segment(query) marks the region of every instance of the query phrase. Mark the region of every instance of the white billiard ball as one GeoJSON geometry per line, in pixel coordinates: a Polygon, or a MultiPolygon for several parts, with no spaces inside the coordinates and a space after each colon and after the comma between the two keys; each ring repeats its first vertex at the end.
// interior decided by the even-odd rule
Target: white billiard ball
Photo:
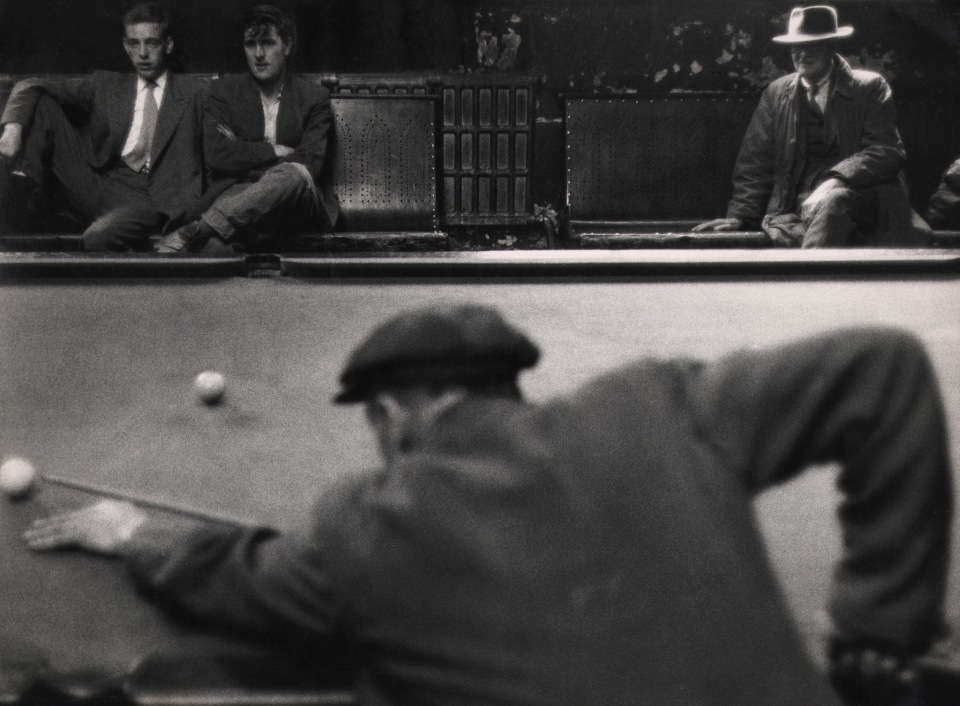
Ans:
{"type": "Polygon", "coordinates": [[[205,371],[196,376],[194,383],[194,388],[201,401],[209,405],[215,405],[221,401],[225,392],[225,378],[221,373],[214,371],[205,371]]]}
{"type": "Polygon", "coordinates": [[[25,459],[17,457],[9,457],[0,466],[0,490],[7,496],[14,499],[26,497],[34,488],[37,478],[37,474],[32,464],[25,459]]]}

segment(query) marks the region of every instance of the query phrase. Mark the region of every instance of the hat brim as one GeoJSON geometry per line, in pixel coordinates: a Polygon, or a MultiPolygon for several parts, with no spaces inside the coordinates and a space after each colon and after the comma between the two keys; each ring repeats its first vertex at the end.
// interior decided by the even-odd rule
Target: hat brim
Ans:
{"type": "Polygon", "coordinates": [[[846,38],[850,36],[855,32],[853,26],[843,26],[838,28],[835,32],[820,35],[798,34],[785,34],[774,37],[772,41],[779,44],[793,45],[800,44],[808,44],[846,38]]]}
{"type": "Polygon", "coordinates": [[[468,357],[458,360],[445,360],[404,362],[360,370],[341,378],[341,389],[332,400],[339,405],[365,401],[378,392],[386,389],[416,385],[474,385],[509,382],[515,382],[521,370],[534,366],[540,354],[533,348],[515,355],[487,356],[472,359],[468,357]]]}

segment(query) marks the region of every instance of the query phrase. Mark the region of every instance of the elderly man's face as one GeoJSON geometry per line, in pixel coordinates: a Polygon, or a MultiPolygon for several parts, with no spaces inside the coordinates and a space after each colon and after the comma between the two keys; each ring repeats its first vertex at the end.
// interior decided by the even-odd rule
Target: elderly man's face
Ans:
{"type": "Polygon", "coordinates": [[[814,83],[818,82],[828,74],[832,66],[832,61],[835,51],[833,42],[814,42],[814,43],[794,45],[790,50],[792,60],[796,69],[802,77],[814,83]]]}

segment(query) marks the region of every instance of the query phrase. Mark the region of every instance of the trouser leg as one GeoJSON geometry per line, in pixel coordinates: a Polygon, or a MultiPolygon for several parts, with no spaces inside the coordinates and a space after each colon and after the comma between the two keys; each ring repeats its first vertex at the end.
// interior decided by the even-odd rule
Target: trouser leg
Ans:
{"type": "Polygon", "coordinates": [[[49,168],[72,207],[88,220],[95,217],[101,194],[101,177],[90,165],[90,146],[70,122],[60,106],[50,96],[40,96],[36,106],[32,124],[25,134],[18,169],[37,184],[42,184],[49,168]]]}
{"type": "Polygon", "coordinates": [[[850,237],[855,231],[872,229],[876,225],[879,209],[879,205],[875,190],[869,189],[857,189],[843,185],[837,185],[813,206],[801,205],[800,214],[805,233],[801,248],[826,247],[840,247],[851,244],[850,237]]]}
{"type": "Polygon", "coordinates": [[[147,175],[135,173],[122,164],[109,172],[103,180],[104,187],[99,206],[99,214],[83,234],[83,249],[89,251],[102,251],[123,252],[133,250],[149,250],[149,236],[159,233],[167,217],[157,211],[147,192],[147,175]]]}
{"type": "Polygon", "coordinates": [[[308,173],[300,165],[285,163],[274,166],[265,172],[259,180],[250,184],[236,185],[225,191],[200,218],[210,226],[225,240],[229,240],[240,230],[256,225],[268,217],[313,215],[319,207],[319,194],[308,173]]]}

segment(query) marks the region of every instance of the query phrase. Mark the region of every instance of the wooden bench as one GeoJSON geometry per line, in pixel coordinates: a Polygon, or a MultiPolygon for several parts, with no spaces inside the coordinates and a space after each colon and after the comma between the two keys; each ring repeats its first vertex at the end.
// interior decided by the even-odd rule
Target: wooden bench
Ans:
{"type": "Polygon", "coordinates": [[[430,96],[388,95],[354,95],[344,94],[331,97],[335,119],[334,136],[327,165],[334,190],[341,202],[341,222],[337,233],[305,237],[304,242],[310,249],[337,250],[398,250],[440,249],[446,247],[446,236],[438,230],[436,167],[436,100],[430,96]]]}
{"type": "MultiPolygon", "coordinates": [[[[591,248],[754,248],[770,246],[766,235],[758,231],[723,233],[691,233],[693,225],[724,215],[732,191],[731,176],[741,142],[759,98],[755,95],[705,94],[675,94],[651,96],[607,94],[564,97],[565,133],[565,197],[566,217],[562,233],[569,246],[591,248]]],[[[904,140],[909,154],[920,154],[905,169],[916,206],[926,202],[944,168],[960,150],[960,128],[940,114],[951,107],[944,102],[908,101],[901,105],[904,140]]],[[[933,244],[937,247],[960,247],[960,232],[935,231],[933,244]]]]}
{"type": "MultiPolygon", "coordinates": [[[[327,165],[328,175],[340,200],[342,217],[337,232],[329,234],[304,234],[291,246],[295,249],[330,251],[434,250],[447,248],[447,235],[439,230],[436,175],[437,97],[427,95],[337,94],[331,98],[335,124],[327,165]]],[[[80,240],[80,223],[67,218],[47,217],[33,229],[22,232],[0,234],[0,250],[78,250],[80,240]]],[[[16,77],[3,77],[0,81],[0,110],[5,104],[16,77]]]]}

